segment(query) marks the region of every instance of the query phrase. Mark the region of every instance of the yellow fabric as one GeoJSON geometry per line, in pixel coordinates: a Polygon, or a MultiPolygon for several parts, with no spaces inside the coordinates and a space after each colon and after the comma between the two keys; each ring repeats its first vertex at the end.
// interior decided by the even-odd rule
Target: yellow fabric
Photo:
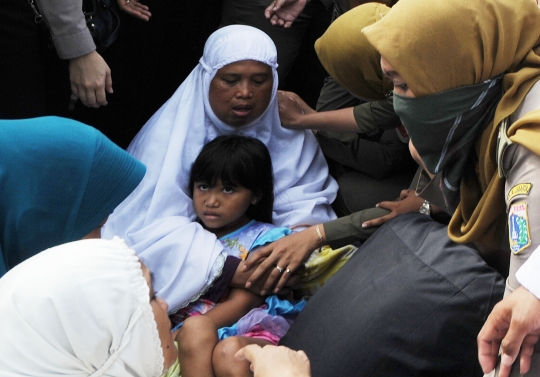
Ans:
{"type": "Polygon", "coordinates": [[[351,93],[367,101],[380,100],[384,99],[386,94],[392,90],[391,82],[383,76],[380,66],[380,55],[369,43],[361,32],[362,28],[376,22],[386,15],[390,9],[385,5],[377,3],[367,3],[354,8],[340,16],[331,24],[327,30],[315,43],[315,49],[322,64],[328,73],[341,85],[351,93]]]}
{"type": "MultiPolygon", "coordinates": [[[[503,84],[504,94],[497,108],[492,125],[488,126],[477,143],[478,162],[476,183],[469,177],[461,181],[461,202],[449,225],[449,237],[459,243],[480,241],[494,247],[499,246],[505,219],[504,180],[498,177],[496,166],[496,146],[499,123],[515,111],[533,85],[540,77],[540,11],[536,3],[530,0],[447,0],[443,1],[423,0],[400,0],[381,21],[362,30],[369,41],[403,78],[411,90],[417,97],[441,92],[449,89],[476,84],[504,73],[503,84]]],[[[538,139],[534,126],[518,131],[517,143],[538,139]]],[[[522,122],[510,128],[523,127],[522,122]]]]}
{"type": "MultiPolygon", "coordinates": [[[[181,371],[178,357],[175,362],[162,376],[163,377],[181,377],[181,371]]],[[[178,349],[178,345],[176,341],[174,343],[176,349],[178,349]]]]}
{"type": "Polygon", "coordinates": [[[300,278],[300,284],[296,292],[302,296],[311,296],[325,284],[345,263],[354,253],[358,248],[353,245],[348,245],[341,248],[333,249],[328,246],[323,246],[320,251],[314,251],[305,263],[305,269],[300,278]]]}

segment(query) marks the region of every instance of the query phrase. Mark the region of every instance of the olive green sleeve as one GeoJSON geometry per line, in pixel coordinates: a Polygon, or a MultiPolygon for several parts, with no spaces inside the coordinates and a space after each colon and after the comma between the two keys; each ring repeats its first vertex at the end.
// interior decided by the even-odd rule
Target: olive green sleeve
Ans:
{"type": "Polygon", "coordinates": [[[375,134],[381,129],[385,130],[395,128],[401,125],[400,119],[394,111],[393,106],[393,99],[391,95],[387,99],[379,101],[375,101],[363,103],[354,107],[353,112],[356,122],[359,128],[359,132],[371,135],[375,134]]]}
{"type": "Polygon", "coordinates": [[[362,228],[362,223],[368,220],[384,216],[390,213],[390,211],[382,208],[372,208],[356,212],[350,215],[327,222],[323,224],[327,243],[332,247],[339,247],[357,241],[364,241],[379,228],[378,227],[362,228]]]}

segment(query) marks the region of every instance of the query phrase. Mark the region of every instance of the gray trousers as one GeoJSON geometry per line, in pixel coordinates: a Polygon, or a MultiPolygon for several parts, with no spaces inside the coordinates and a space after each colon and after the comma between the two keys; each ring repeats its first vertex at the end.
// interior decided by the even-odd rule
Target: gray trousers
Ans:
{"type": "Polygon", "coordinates": [[[296,350],[304,350],[310,359],[313,377],[341,376],[388,377],[441,377],[482,376],[477,357],[476,337],[492,308],[503,297],[504,281],[500,274],[486,264],[476,250],[469,246],[456,244],[449,240],[446,227],[421,214],[408,214],[400,216],[385,224],[363,244],[351,258],[310,300],[280,343],[296,350]]]}

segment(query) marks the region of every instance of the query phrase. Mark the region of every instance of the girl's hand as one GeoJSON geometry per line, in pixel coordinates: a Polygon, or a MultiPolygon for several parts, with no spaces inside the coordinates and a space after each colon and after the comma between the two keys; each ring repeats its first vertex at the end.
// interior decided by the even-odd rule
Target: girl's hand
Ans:
{"type": "Polygon", "coordinates": [[[367,221],[362,224],[362,228],[368,228],[374,226],[379,226],[392,219],[402,214],[414,212],[418,212],[424,201],[421,197],[417,196],[413,190],[401,190],[400,199],[395,201],[384,201],[376,205],[375,207],[387,209],[391,211],[388,215],[367,221]]]}
{"type": "MultiPolygon", "coordinates": [[[[260,281],[265,281],[260,294],[265,295],[273,289],[273,293],[278,293],[285,285],[289,280],[293,274],[308,258],[311,253],[322,243],[314,225],[306,230],[286,236],[268,245],[262,247],[247,260],[243,268],[244,272],[249,269],[258,264],[258,266],[248,279],[245,287],[249,289],[255,284],[260,284],[260,281]]],[[[324,227],[319,224],[319,230],[324,238],[324,227]]]]}

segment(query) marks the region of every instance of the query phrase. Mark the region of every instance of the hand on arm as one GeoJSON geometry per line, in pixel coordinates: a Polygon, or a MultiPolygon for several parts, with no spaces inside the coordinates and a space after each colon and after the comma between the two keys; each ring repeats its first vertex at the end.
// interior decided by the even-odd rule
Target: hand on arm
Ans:
{"type": "Polygon", "coordinates": [[[280,26],[285,28],[289,28],[297,17],[303,10],[309,0],[273,0],[270,4],[265,10],[265,16],[273,26],[280,26]]]}
{"type": "Polygon", "coordinates": [[[261,248],[247,260],[244,268],[248,269],[260,263],[256,269],[249,278],[246,284],[246,289],[257,283],[263,278],[265,274],[269,273],[262,288],[261,295],[268,293],[275,285],[274,292],[279,292],[286,284],[293,274],[307,259],[312,252],[323,243],[325,239],[324,226],[319,225],[319,231],[323,239],[322,243],[314,225],[300,232],[291,234],[261,248]],[[284,270],[281,273],[276,267],[278,266],[284,270]]]}
{"type": "Polygon", "coordinates": [[[353,107],[330,111],[318,112],[313,109],[295,93],[284,91],[278,91],[279,113],[282,126],[291,129],[305,129],[320,130],[338,132],[358,132],[359,129],[354,116],[353,107]]]}
{"type": "Polygon", "coordinates": [[[96,108],[107,105],[106,93],[113,93],[111,71],[104,59],[95,51],[85,55],[71,59],[69,63],[69,69],[72,93],[86,106],[96,108]]]}
{"type": "Polygon", "coordinates": [[[269,345],[262,347],[255,345],[249,345],[239,350],[235,355],[236,360],[248,360],[251,364],[250,368],[254,373],[254,377],[311,377],[309,358],[303,351],[295,351],[283,346],[277,346],[269,345]]]}
{"type": "Polygon", "coordinates": [[[132,16],[140,19],[144,21],[149,21],[151,14],[149,10],[148,6],[142,4],[137,0],[117,0],[118,5],[121,10],[128,14],[132,16]]]}
{"type": "Polygon", "coordinates": [[[529,370],[534,347],[540,336],[540,300],[522,286],[506,297],[494,307],[478,336],[478,357],[484,373],[489,373],[495,368],[500,348],[502,353],[499,377],[505,377],[509,376],[511,368],[519,353],[520,357],[520,373],[524,374],[529,370]]]}
{"type": "Polygon", "coordinates": [[[362,224],[362,228],[368,228],[374,226],[379,226],[399,215],[412,212],[418,212],[424,201],[420,196],[419,198],[413,190],[401,190],[400,199],[395,201],[384,201],[376,205],[375,207],[387,209],[391,211],[388,215],[367,221],[362,224]]]}

